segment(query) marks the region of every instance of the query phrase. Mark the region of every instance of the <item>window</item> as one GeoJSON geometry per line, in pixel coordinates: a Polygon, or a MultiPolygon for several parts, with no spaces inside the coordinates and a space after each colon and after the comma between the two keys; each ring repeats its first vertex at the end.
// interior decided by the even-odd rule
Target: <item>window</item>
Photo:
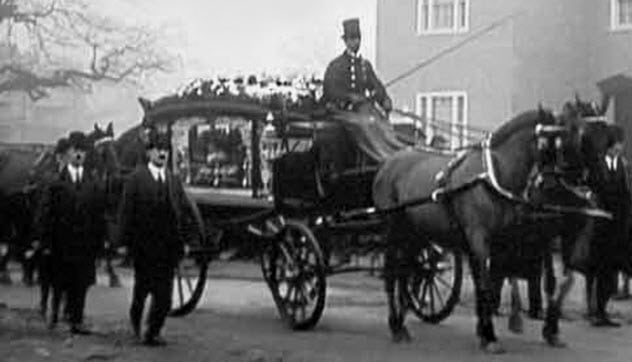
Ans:
{"type": "Polygon", "coordinates": [[[469,24],[468,20],[469,16],[469,0],[417,0],[417,30],[418,34],[446,33],[456,33],[468,31],[469,24]]]}
{"type": "Polygon", "coordinates": [[[626,29],[632,29],[632,0],[611,0],[611,27],[613,30],[626,29]]]}
{"type": "Polygon", "coordinates": [[[467,96],[465,92],[438,92],[434,93],[420,93],[417,97],[417,113],[426,121],[422,127],[426,136],[426,144],[434,147],[447,148],[454,150],[467,144],[467,96]]]}

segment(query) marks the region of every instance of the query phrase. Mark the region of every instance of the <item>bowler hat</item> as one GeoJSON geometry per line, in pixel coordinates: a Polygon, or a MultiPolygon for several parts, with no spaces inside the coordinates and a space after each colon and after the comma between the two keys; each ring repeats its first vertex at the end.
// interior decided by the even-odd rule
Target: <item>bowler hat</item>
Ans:
{"type": "Polygon", "coordinates": [[[357,18],[350,18],[352,19],[347,19],[343,21],[343,32],[344,30],[343,37],[346,38],[359,38],[361,35],[360,30],[359,19],[357,18]]]}
{"type": "Polygon", "coordinates": [[[68,148],[73,147],[76,149],[84,150],[84,151],[89,149],[89,143],[88,139],[84,133],[79,131],[74,131],[72,132],[71,132],[68,138],[68,148]]]}
{"type": "Polygon", "coordinates": [[[148,141],[146,146],[147,150],[155,148],[159,149],[168,150],[171,148],[171,143],[168,134],[156,132],[155,130],[149,133],[148,141]]]}
{"type": "Polygon", "coordinates": [[[624,134],[623,130],[620,126],[616,125],[610,125],[608,126],[609,136],[609,144],[612,145],[616,143],[620,143],[624,141],[624,134]]]}
{"type": "Polygon", "coordinates": [[[62,154],[66,152],[69,149],[70,145],[69,141],[67,138],[63,137],[57,141],[54,151],[55,154],[62,154]]]}

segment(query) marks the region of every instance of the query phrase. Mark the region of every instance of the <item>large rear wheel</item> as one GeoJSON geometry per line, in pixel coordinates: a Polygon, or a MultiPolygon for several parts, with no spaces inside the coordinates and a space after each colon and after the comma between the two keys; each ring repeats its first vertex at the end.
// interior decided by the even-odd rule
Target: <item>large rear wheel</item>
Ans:
{"type": "MultiPolygon", "coordinates": [[[[175,270],[172,299],[172,308],[169,315],[175,317],[183,316],[193,311],[202,297],[206,283],[208,267],[212,254],[214,245],[207,243],[206,230],[201,214],[197,206],[188,196],[187,200],[191,213],[189,220],[183,228],[182,236],[184,239],[184,254],[175,270]]],[[[221,232],[217,232],[216,238],[221,238],[221,232]]]]}
{"type": "Polygon", "coordinates": [[[408,280],[407,291],[411,308],[418,318],[428,323],[437,324],[449,316],[459,300],[463,277],[462,255],[459,249],[450,249],[442,248],[432,243],[420,251],[415,263],[414,272],[408,280]]]}
{"type": "Polygon", "coordinates": [[[322,252],[317,240],[311,230],[304,223],[294,220],[281,221],[274,238],[265,246],[261,256],[261,263],[263,275],[270,289],[281,318],[294,330],[307,330],[313,328],[319,320],[323,312],[326,298],[326,269],[322,252]]]}

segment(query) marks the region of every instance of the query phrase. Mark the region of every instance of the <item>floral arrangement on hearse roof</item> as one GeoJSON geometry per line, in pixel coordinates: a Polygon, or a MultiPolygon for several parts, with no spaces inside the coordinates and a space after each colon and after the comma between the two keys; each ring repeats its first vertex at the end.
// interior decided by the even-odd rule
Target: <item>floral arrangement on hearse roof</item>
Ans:
{"type": "Polygon", "coordinates": [[[258,104],[276,110],[282,109],[300,112],[309,112],[317,106],[322,95],[323,81],[315,77],[297,76],[290,78],[274,77],[265,75],[259,76],[251,75],[247,77],[239,76],[233,78],[217,77],[206,79],[199,78],[194,80],[177,90],[174,97],[181,100],[222,99],[258,104]]]}

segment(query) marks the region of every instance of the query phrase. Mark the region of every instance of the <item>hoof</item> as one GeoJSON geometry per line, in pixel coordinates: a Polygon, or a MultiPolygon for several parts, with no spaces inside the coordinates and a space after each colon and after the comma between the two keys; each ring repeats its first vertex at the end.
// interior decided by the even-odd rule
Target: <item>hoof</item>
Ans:
{"type": "Polygon", "coordinates": [[[550,347],[557,348],[566,348],[567,344],[560,339],[558,335],[553,335],[549,336],[544,336],[546,342],[550,347]]]}
{"type": "Polygon", "coordinates": [[[12,281],[8,272],[0,272],[0,284],[3,285],[12,285],[12,281]]]}
{"type": "Polygon", "coordinates": [[[528,313],[528,317],[533,320],[544,320],[544,312],[541,310],[537,310],[539,311],[529,311],[528,313]]]}
{"type": "Polygon", "coordinates": [[[399,344],[400,343],[405,342],[407,343],[412,341],[411,335],[410,334],[407,329],[407,328],[403,327],[403,328],[396,332],[393,332],[392,338],[394,342],[399,344]]]}
{"type": "Polygon", "coordinates": [[[481,348],[485,353],[492,354],[502,354],[506,352],[505,350],[500,343],[501,342],[489,342],[487,343],[483,343],[481,344],[481,348]]]}
{"type": "Polygon", "coordinates": [[[509,317],[508,322],[508,329],[512,332],[516,334],[522,334],[524,330],[524,325],[522,317],[520,313],[516,314],[514,314],[509,317]]]}

